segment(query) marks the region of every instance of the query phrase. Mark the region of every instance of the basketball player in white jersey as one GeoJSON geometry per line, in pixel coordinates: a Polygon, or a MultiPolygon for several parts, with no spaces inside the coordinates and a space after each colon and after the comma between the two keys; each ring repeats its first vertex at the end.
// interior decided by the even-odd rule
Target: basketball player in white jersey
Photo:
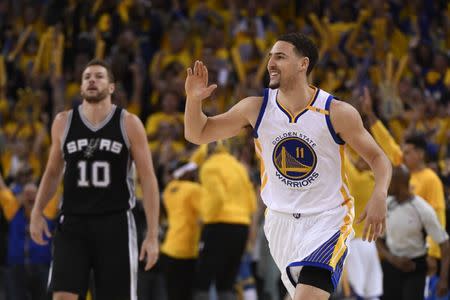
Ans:
{"type": "Polygon", "coordinates": [[[202,111],[202,101],[210,96],[217,85],[208,85],[208,70],[202,62],[196,61],[193,68],[188,69],[185,85],[187,100],[185,112],[185,135],[188,140],[198,145],[235,136],[246,126],[253,126],[256,150],[261,160],[261,196],[268,209],[264,228],[272,255],[282,274],[283,281],[293,299],[327,299],[338,284],[347,252],[347,242],[353,234],[353,198],[349,195],[343,168],[344,144],[348,143],[370,165],[375,177],[375,189],[359,221],[366,220],[363,236],[370,241],[377,239],[385,229],[386,197],[391,175],[390,162],[363,126],[359,113],[349,104],[336,100],[328,93],[308,84],[307,78],[318,58],[317,48],[308,37],[295,33],[282,35],[271,49],[267,68],[270,75],[269,89],[264,90],[264,97],[249,97],[240,101],[227,112],[208,118],[202,111]]]}

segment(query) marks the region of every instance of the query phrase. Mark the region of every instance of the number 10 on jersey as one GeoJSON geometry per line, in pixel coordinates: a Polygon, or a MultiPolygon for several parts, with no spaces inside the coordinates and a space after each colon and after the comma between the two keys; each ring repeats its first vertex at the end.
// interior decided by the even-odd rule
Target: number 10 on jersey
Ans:
{"type": "Polygon", "coordinates": [[[79,176],[77,183],[79,187],[97,187],[101,188],[108,187],[110,183],[110,166],[109,162],[105,161],[95,161],[89,164],[86,160],[82,160],[78,162],[79,176]],[[90,173],[89,179],[88,177],[88,173],[90,173]]]}

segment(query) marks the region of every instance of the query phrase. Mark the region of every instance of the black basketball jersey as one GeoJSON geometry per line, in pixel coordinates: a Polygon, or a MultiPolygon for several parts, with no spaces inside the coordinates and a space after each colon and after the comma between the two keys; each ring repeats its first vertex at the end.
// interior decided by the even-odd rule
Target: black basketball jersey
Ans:
{"type": "Polygon", "coordinates": [[[133,207],[135,202],[132,171],[132,161],[130,153],[129,144],[124,125],[124,110],[114,105],[112,111],[101,124],[94,126],[82,115],[81,105],[69,112],[65,135],[62,141],[62,147],[65,163],[63,201],[61,210],[63,214],[85,215],[98,214],[104,214],[125,211],[133,207]]]}

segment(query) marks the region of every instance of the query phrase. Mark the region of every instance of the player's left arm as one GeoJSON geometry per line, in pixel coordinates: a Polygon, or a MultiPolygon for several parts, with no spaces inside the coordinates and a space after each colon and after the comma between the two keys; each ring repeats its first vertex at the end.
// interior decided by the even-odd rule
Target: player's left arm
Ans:
{"type": "Polygon", "coordinates": [[[155,264],[158,257],[159,250],[158,239],[159,213],[159,190],[151,156],[144,127],[140,119],[135,115],[127,113],[125,117],[125,126],[130,145],[132,157],[135,162],[143,193],[143,204],[145,212],[147,224],[147,234],[142,245],[139,259],[142,260],[147,256],[145,270],[149,269],[155,264]]]}
{"type": "Polygon", "coordinates": [[[384,233],[386,214],[386,199],[392,171],[391,163],[382,150],[377,144],[369,133],[364,127],[359,113],[354,107],[347,103],[335,100],[331,103],[331,110],[330,115],[333,126],[337,134],[361,156],[369,165],[374,173],[375,181],[375,186],[371,198],[367,204],[364,212],[356,222],[360,222],[366,218],[363,234],[363,239],[368,238],[369,242],[376,239],[384,233]]]}

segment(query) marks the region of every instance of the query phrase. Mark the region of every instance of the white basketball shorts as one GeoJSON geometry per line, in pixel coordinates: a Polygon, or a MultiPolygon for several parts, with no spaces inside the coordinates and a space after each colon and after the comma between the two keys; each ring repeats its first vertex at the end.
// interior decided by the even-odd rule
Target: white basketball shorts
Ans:
{"type": "Polygon", "coordinates": [[[281,272],[281,277],[284,284],[293,299],[294,294],[300,272],[303,266],[314,266],[324,268],[331,271],[331,278],[334,288],[337,286],[343,269],[344,262],[348,252],[347,242],[354,236],[352,225],[354,216],[353,204],[351,200],[338,207],[321,213],[308,215],[280,213],[269,209],[267,211],[264,229],[269,245],[270,251],[277,265],[281,272]]]}

